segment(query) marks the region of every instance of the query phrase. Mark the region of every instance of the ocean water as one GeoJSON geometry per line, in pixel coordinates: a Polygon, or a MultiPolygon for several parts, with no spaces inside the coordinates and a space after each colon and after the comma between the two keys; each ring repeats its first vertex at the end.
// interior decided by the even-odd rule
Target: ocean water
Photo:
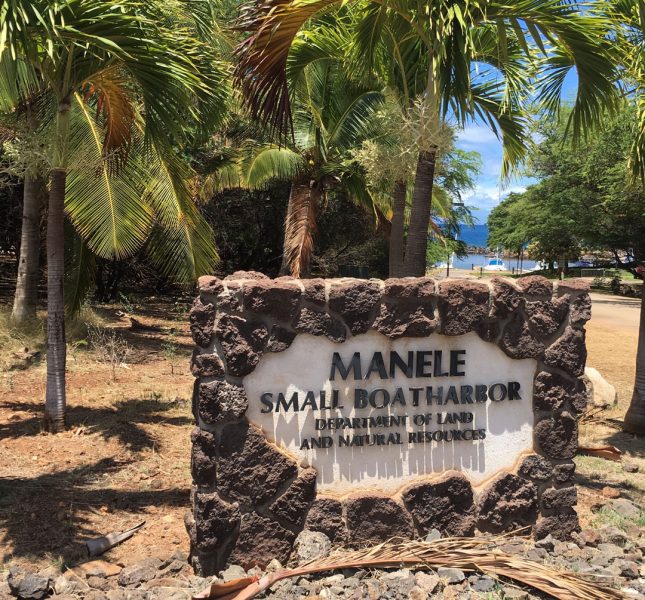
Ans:
{"type": "Polygon", "coordinates": [[[477,224],[472,226],[462,226],[459,238],[467,244],[468,246],[486,248],[487,246],[488,229],[486,224],[477,224]]]}

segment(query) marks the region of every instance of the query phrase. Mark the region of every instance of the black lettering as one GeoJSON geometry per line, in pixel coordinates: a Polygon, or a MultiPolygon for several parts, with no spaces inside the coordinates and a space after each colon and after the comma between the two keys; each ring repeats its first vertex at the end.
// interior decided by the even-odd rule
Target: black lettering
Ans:
{"type": "Polygon", "coordinates": [[[475,396],[476,402],[480,403],[488,401],[487,400],[487,386],[485,385],[476,385],[475,388],[475,396]]]}
{"type": "Polygon", "coordinates": [[[412,401],[412,405],[416,408],[419,404],[419,395],[423,388],[409,388],[413,395],[412,401]]]}
{"type": "Polygon", "coordinates": [[[450,376],[464,376],[466,371],[460,371],[458,367],[465,365],[465,360],[460,360],[458,355],[465,355],[466,351],[464,350],[454,350],[450,352],[450,376]]]}
{"type": "Polygon", "coordinates": [[[337,369],[342,379],[346,380],[350,372],[353,371],[353,376],[354,380],[358,380],[362,379],[362,375],[360,357],[360,353],[358,352],[354,353],[351,362],[346,368],[339,353],[338,352],[334,352],[332,359],[330,378],[331,381],[335,380],[336,371],[337,369]]]}
{"type": "Polygon", "coordinates": [[[377,388],[370,393],[369,398],[369,402],[372,407],[378,409],[384,408],[389,405],[390,401],[390,396],[388,391],[383,388],[377,388]],[[377,397],[379,394],[383,397],[382,403],[383,404],[379,406],[377,402],[377,397]]]}
{"type": "Polygon", "coordinates": [[[315,419],[315,429],[316,431],[320,431],[324,430],[327,426],[327,423],[325,419],[315,419]]]}
{"type": "Polygon", "coordinates": [[[407,364],[395,350],[390,353],[390,359],[389,372],[390,378],[394,378],[396,369],[397,367],[406,377],[411,378],[413,375],[414,354],[413,350],[408,352],[407,364]]]}
{"type": "Polygon", "coordinates": [[[286,413],[290,408],[297,412],[299,410],[298,403],[298,393],[294,392],[291,397],[290,401],[287,402],[284,394],[279,392],[277,402],[275,406],[275,412],[279,412],[281,406],[286,413]]]}
{"type": "Polygon", "coordinates": [[[261,413],[270,413],[273,409],[273,404],[272,400],[273,394],[271,393],[262,393],[260,400],[265,407],[261,409],[261,413]]]}
{"type": "Polygon", "coordinates": [[[520,387],[520,382],[508,382],[508,400],[521,400],[521,397],[519,393],[520,387]]]}
{"type": "Polygon", "coordinates": [[[382,354],[381,352],[375,352],[370,363],[368,370],[365,376],[365,379],[369,379],[372,372],[378,372],[381,379],[387,379],[388,377],[382,354]]]}
{"type": "MultiPolygon", "coordinates": [[[[309,407],[313,410],[317,410],[317,405],[315,395],[313,391],[307,391],[305,399],[299,410],[304,410],[305,407],[309,407]]],[[[325,392],[320,392],[323,394],[325,392]]]]}
{"type": "Polygon", "coordinates": [[[455,386],[450,386],[447,393],[445,402],[447,403],[451,401],[456,404],[459,404],[459,402],[455,386]]]}
{"type": "Polygon", "coordinates": [[[449,375],[447,372],[442,372],[442,350],[438,350],[434,352],[434,377],[441,377],[449,375]]]}
{"type": "Polygon", "coordinates": [[[461,403],[473,403],[472,395],[473,393],[473,387],[470,385],[461,385],[461,403]]]}
{"type": "Polygon", "coordinates": [[[468,429],[463,431],[463,439],[467,441],[472,441],[473,439],[473,435],[474,431],[470,429],[468,429]],[[469,436],[466,434],[470,434],[469,436]]]}
{"type": "Polygon", "coordinates": [[[507,389],[505,385],[500,383],[496,383],[490,387],[488,394],[491,400],[497,402],[502,401],[506,398],[507,394],[507,389]],[[499,394],[495,393],[499,390],[499,394]]]}
{"type": "Polygon", "coordinates": [[[393,406],[398,403],[402,406],[406,406],[406,402],[404,394],[402,388],[397,388],[394,396],[392,400],[391,405],[393,406]]]}
{"type": "Polygon", "coordinates": [[[430,373],[426,371],[426,367],[431,367],[432,362],[431,358],[432,354],[432,351],[416,351],[416,377],[431,377],[430,373]]]}
{"type": "Polygon", "coordinates": [[[354,408],[365,408],[368,403],[368,394],[367,390],[359,388],[355,388],[354,408]]]}

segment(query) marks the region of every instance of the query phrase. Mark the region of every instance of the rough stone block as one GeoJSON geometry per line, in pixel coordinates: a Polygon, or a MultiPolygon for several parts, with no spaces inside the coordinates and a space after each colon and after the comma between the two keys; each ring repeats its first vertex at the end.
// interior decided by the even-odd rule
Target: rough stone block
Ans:
{"type": "Polygon", "coordinates": [[[491,316],[494,317],[504,318],[519,309],[523,308],[525,301],[521,290],[512,280],[500,277],[494,277],[491,281],[493,285],[493,290],[491,316]]]}
{"type": "Polygon", "coordinates": [[[237,506],[223,501],[216,493],[204,493],[196,492],[195,497],[195,542],[197,549],[203,552],[214,551],[228,539],[234,532],[239,524],[240,518],[240,512],[237,506]]]}
{"type": "Polygon", "coordinates": [[[535,521],[537,514],[537,488],[533,483],[515,475],[509,474],[504,474],[497,477],[482,493],[477,500],[478,527],[481,531],[495,533],[514,530],[531,524],[535,521]]]}
{"type": "Polygon", "coordinates": [[[550,373],[542,370],[535,378],[534,391],[534,409],[544,411],[557,411],[567,408],[567,402],[575,413],[580,413],[585,410],[587,403],[587,396],[585,388],[580,382],[566,378],[557,373],[550,373]]]}
{"type": "Polygon", "coordinates": [[[338,500],[332,498],[318,497],[313,503],[307,515],[305,523],[305,528],[314,531],[318,531],[323,533],[334,543],[345,543],[348,535],[343,516],[343,510],[342,503],[338,500]]]}
{"type": "Polygon", "coordinates": [[[539,300],[526,303],[526,311],[529,317],[529,324],[539,339],[545,339],[556,333],[564,323],[568,315],[569,307],[569,296],[563,296],[552,300],[539,300]]]}
{"type": "Polygon", "coordinates": [[[554,480],[558,483],[564,483],[570,481],[574,475],[576,467],[575,463],[571,462],[557,465],[554,468],[554,480]]]}
{"type": "Polygon", "coordinates": [[[252,512],[243,516],[237,541],[229,560],[230,564],[237,564],[248,570],[256,566],[264,569],[270,561],[276,559],[282,564],[286,564],[292,549],[296,534],[282,526],[274,520],[252,512]]]}
{"type": "Polygon", "coordinates": [[[305,301],[321,307],[326,305],[325,280],[317,278],[319,279],[311,279],[303,280],[304,290],[303,297],[305,301]]]}
{"type": "Polygon", "coordinates": [[[296,284],[285,281],[257,280],[243,285],[243,305],[246,310],[268,316],[279,321],[292,321],[300,300],[301,290],[296,284]]]}
{"type": "Polygon", "coordinates": [[[411,539],[414,532],[412,518],[402,505],[388,497],[372,495],[362,495],[348,499],[346,503],[347,524],[351,544],[358,546],[373,543],[378,543],[391,538],[398,538],[411,539]]]}
{"type": "Polygon", "coordinates": [[[303,471],[291,484],[284,494],[283,494],[274,502],[270,506],[270,511],[276,516],[295,525],[302,525],[307,515],[307,511],[315,496],[316,474],[315,469],[310,468],[303,471]]]}
{"type": "Polygon", "coordinates": [[[544,508],[548,510],[556,510],[573,507],[577,502],[577,492],[575,487],[567,487],[563,488],[549,488],[542,493],[541,499],[541,503],[544,508]]]}
{"type": "Polygon", "coordinates": [[[575,376],[579,376],[583,375],[587,354],[585,343],[585,331],[567,327],[563,335],[550,346],[546,350],[544,358],[545,363],[550,366],[560,368],[575,376]]]}
{"type": "Polygon", "coordinates": [[[346,334],[345,325],[325,311],[320,311],[303,306],[294,324],[294,329],[299,333],[308,333],[315,336],[325,336],[335,342],[343,342],[346,338],[346,334]]]}
{"type": "Polygon", "coordinates": [[[191,461],[191,470],[194,482],[200,485],[209,485],[214,483],[216,474],[216,443],[214,437],[211,433],[196,427],[191,433],[192,448],[191,461]]]}
{"type": "Polygon", "coordinates": [[[238,420],[244,415],[248,407],[248,401],[243,387],[220,380],[216,380],[211,382],[201,384],[199,392],[199,416],[207,423],[212,424],[216,424],[238,420]]]}
{"type": "Polygon", "coordinates": [[[192,356],[190,368],[194,377],[220,377],[224,375],[224,367],[221,360],[217,354],[201,354],[199,350],[195,349],[192,356]]]}
{"type": "Polygon", "coordinates": [[[538,519],[534,527],[534,538],[538,540],[542,539],[551,534],[555,538],[562,541],[569,540],[573,532],[580,532],[580,527],[577,514],[572,508],[553,515],[542,517],[538,519]]]}
{"type": "Polygon", "coordinates": [[[534,358],[539,359],[544,352],[544,346],[532,333],[527,323],[519,313],[515,313],[504,329],[500,343],[500,348],[509,356],[515,359],[534,358]]]}
{"type": "Polygon", "coordinates": [[[552,477],[554,469],[553,464],[547,459],[538,455],[533,454],[524,458],[518,470],[518,474],[523,477],[539,481],[546,481],[552,477]]]}
{"type": "Polygon", "coordinates": [[[465,280],[451,280],[440,283],[439,288],[439,294],[438,307],[441,331],[445,335],[461,335],[474,330],[488,314],[489,290],[487,284],[465,280]]]}
{"type": "Polygon", "coordinates": [[[282,486],[297,475],[297,468],[295,462],[267,441],[261,431],[245,422],[226,426],[222,431],[219,448],[218,475],[218,486],[226,497],[253,506],[261,505],[275,497],[282,486]]]}
{"type": "Polygon", "coordinates": [[[212,337],[215,317],[215,308],[211,303],[205,304],[198,298],[194,303],[189,316],[191,333],[194,341],[199,346],[206,348],[210,343],[212,337]]]}
{"type": "Polygon", "coordinates": [[[585,293],[580,295],[571,302],[570,311],[570,322],[572,326],[581,327],[585,325],[591,318],[592,310],[591,300],[589,294],[585,293]]]}
{"type": "Polygon", "coordinates": [[[525,295],[536,297],[551,297],[553,292],[553,287],[550,281],[543,276],[535,275],[522,277],[516,280],[519,287],[525,295]]]}
{"type": "Polygon", "coordinates": [[[272,352],[283,352],[289,347],[295,338],[296,334],[295,332],[279,325],[273,325],[271,329],[268,341],[267,340],[266,350],[272,352]]]}
{"type": "Polygon", "coordinates": [[[537,447],[541,449],[542,453],[551,458],[560,460],[573,458],[577,450],[578,434],[578,428],[576,419],[566,412],[564,412],[541,420],[534,426],[534,437],[537,447]]]}
{"type": "Polygon", "coordinates": [[[264,324],[251,322],[241,317],[225,315],[220,318],[216,328],[216,334],[223,351],[228,373],[235,376],[245,376],[252,372],[258,363],[267,341],[268,333],[264,324]]]}
{"type": "Polygon", "coordinates": [[[381,291],[378,282],[355,280],[346,282],[336,283],[331,286],[329,301],[329,309],[342,317],[353,335],[356,335],[367,332],[373,321],[375,308],[381,299],[381,291]]]}
{"type": "Polygon", "coordinates": [[[385,302],[381,305],[379,314],[372,327],[381,333],[393,339],[404,337],[426,337],[435,331],[438,323],[434,316],[434,309],[429,305],[420,306],[397,303],[393,304],[385,302]]]}
{"type": "Polygon", "coordinates": [[[467,478],[462,475],[452,475],[445,478],[441,481],[435,482],[421,483],[410,488],[403,493],[403,500],[406,507],[413,517],[420,535],[424,535],[432,529],[437,529],[445,536],[468,536],[473,535],[475,527],[473,496],[472,488],[467,478]]]}

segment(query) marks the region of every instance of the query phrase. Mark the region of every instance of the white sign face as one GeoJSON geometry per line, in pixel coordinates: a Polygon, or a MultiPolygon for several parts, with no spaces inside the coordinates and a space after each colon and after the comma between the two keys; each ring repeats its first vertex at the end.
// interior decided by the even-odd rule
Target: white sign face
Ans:
{"type": "Polygon", "coordinates": [[[405,338],[393,340],[372,330],[340,344],[306,334],[297,335],[291,346],[284,352],[264,355],[254,372],[245,378],[244,384],[249,403],[247,415],[250,422],[262,428],[266,436],[306,465],[318,470],[318,492],[342,494],[359,490],[394,491],[418,478],[453,470],[462,471],[475,486],[502,470],[512,469],[521,455],[533,449],[533,380],[537,365],[534,359],[517,360],[509,358],[496,345],[483,341],[474,333],[453,337],[435,334],[427,338],[405,338]]]}

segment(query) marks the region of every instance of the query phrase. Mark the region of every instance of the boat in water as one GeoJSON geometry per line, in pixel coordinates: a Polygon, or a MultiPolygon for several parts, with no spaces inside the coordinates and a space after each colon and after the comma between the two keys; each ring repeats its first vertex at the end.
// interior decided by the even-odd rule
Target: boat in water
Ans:
{"type": "Polygon", "coordinates": [[[509,270],[503,261],[499,256],[499,252],[496,252],[495,257],[489,259],[488,264],[482,268],[486,271],[507,271],[509,270]]]}

